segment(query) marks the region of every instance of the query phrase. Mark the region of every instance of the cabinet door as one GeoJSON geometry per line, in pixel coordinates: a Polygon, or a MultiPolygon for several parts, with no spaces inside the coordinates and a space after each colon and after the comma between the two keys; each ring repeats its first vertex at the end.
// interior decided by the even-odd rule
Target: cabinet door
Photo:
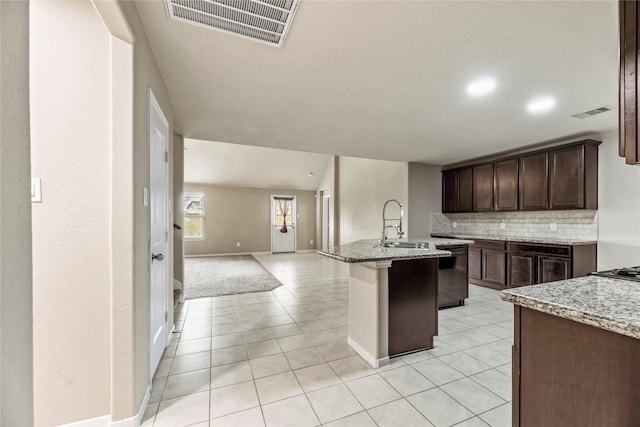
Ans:
{"type": "Polygon", "coordinates": [[[481,249],[470,246],[468,252],[468,272],[469,278],[477,280],[482,280],[482,251],[481,249]]]}
{"type": "Polygon", "coordinates": [[[551,151],[549,160],[550,164],[550,209],[581,209],[585,207],[585,145],[578,145],[551,151]]]}
{"type": "Polygon", "coordinates": [[[507,266],[508,272],[508,286],[511,287],[525,286],[535,284],[535,272],[536,268],[534,255],[520,254],[509,254],[507,266]]]}
{"type": "Polygon", "coordinates": [[[521,157],[519,159],[519,206],[521,210],[540,210],[548,208],[548,157],[547,152],[543,152],[521,157]]]}
{"type": "Polygon", "coordinates": [[[472,184],[473,188],[473,212],[489,211],[493,211],[493,164],[488,165],[485,165],[473,167],[473,180],[472,184]]]}
{"type": "Polygon", "coordinates": [[[624,157],[627,164],[635,164],[640,163],[640,144],[638,136],[637,97],[638,99],[637,73],[638,54],[637,47],[638,42],[637,38],[638,24],[637,20],[638,4],[634,1],[619,1],[619,30],[620,34],[619,51],[620,58],[619,93],[619,156],[624,157]]]}
{"type": "Polygon", "coordinates": [[[537,263],[538,267],[537,283],[544,283],[567,279],[571,277],[571,260],[568,258],[561,258],[540,256],[537,263]]]}
{"type": "Polygon", "coordinates": [[[457,208],[457,173],[454,169],[453,171],[442,171],[442,209],[443,213],[452,213],[456,212],[457,208]]]}
{"type": "Polygon", "coordinates": [[[506,286],[506,253],[502,251],[485,250],[482,251],[482,281],[502,286],[506,286]]]}
{"type": "Polygon", "coordinates": [[[514,211],[518,209],[518,159],[512,159],[494,163],[494,209],[497,211],[514,211]]]}
{"type": "Polygon", "coordinates": [[[457,189],[458,193],[457,204],[457,212],[471,212],[473,208],[472,202],[473,188],[473,168],[466,168],[457,171],[457,189]]]}

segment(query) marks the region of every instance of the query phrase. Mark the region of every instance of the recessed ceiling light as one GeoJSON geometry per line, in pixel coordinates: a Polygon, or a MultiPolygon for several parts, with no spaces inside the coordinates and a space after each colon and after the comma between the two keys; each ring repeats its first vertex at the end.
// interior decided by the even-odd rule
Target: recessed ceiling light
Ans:
{"type": "Polygon", "coordinates": [[[469,83],[466,88],[467,93],[471,96],[476,97],[483,96],[488,94],[494,91],[496,87],[496,82],[494,78],[488,77],[483,77],[474,80],[469,83]]]}
{"type": "Polygon", "coordinates": [[[309,178],[313,177],[313,172],[309,172],[307,175],[308,177],[309,178]]]}
{"type": "Polygon", "coordinates": [[[556,102],[554,98],[550,96],[545,96],[533,99],[527,103],[526,107],[527,111],[533,114],[541,113],[549,111],[554,107],[556,102]]]}

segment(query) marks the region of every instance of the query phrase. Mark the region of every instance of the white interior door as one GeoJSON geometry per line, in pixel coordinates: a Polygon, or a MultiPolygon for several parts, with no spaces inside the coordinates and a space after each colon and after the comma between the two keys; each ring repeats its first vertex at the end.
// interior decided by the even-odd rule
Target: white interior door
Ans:
{"type": "Polygon", "coordinates": [[[296,200],[296,196],[276,195],[271,195],[271,237],[272,253],[295,252],[296,248],[296,221],[297,217],[296,200]],[[283,228],[283,220],[288,224],[283,228]]]}
{"type": "Polygon", "coordinates": [[[168,198],[168,157],[169,125],[150,88],[149,91],[149,129],[150,175],[149,205],[150,223],[150,257],[149,324],[150,346],[149,352],[150,362],[150,374],[152,378],[167,344],[168,327],[167,326],[169,281],[168,276],[168,227],[169,223],[168,198]]]}
{"type": "Polygon", "coordinates": [[[322,217],[322,251],[328,251],[329,247],[329,241],[330,229],[329,225],[330,217],[330,196],[323,196],[322,217]]]}

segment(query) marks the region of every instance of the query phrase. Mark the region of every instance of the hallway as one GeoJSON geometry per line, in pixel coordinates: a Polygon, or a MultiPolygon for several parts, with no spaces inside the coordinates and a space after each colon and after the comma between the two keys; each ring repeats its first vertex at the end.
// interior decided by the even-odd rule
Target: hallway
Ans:
{"type": "Polygon", "coordinates": [[[311,253],[263,255],[255,257],[285,285],[270,292],[187,300],[176,312],[176,331],[155,375],[152,394],[144,416],[144,426],[295,426],[340,425],[509,426],[511,414],[511,366],[512,306],[498,299],[497,292],[471,285],[468,306],[440,311],[440,332],[434,349],[393,359],[391,365],[377,370],[371,368],[345,343],[348,332],[348,265],[311,253]]]}

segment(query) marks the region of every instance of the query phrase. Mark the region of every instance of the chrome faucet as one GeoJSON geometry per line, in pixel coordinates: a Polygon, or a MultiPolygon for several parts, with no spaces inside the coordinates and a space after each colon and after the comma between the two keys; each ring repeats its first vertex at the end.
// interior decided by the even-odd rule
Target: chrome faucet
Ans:
{"type": "Polygon", "coordinates": [[[387,228],[394,228],[399,239],[405,234],[402,230],[402,226],[403,212],[402,204],[395,199],[390,199],[385,202],[383,209],[383,226],[379,244],[380,247],[384,247],[387,241],[387,228]],[[400,214],[399,218],[386,218],[386,210],[387,206],[390,202],[394,202],[398,205],[400,210],[400,214]],[[387,225],[387,221],[398,221],[399,224],[387,225]]]}

